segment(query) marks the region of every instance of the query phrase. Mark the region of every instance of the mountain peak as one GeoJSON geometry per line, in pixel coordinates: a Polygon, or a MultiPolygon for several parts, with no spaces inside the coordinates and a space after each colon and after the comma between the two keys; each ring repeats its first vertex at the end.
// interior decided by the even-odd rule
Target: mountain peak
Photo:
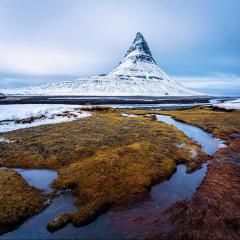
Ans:
{"type": "Polygon", "coordinates": [[[152,56],[151,52],[147,43],[143,36],[140,32],[137,32],[136,36],[131,46],[127,52],[125,56],[125,60],[127,58],[133,58],[136,60],[144,61],[149,62],[155,63],[155,61],[152,56]]]}
{"type": "Polygon", "coordinates": [[[151,74],[152,75],[163,75],[163,74],[162,70],[158,67],[155,61],[152,56],[151,52],[147,43],[143,36],[140,32],[137,32],[136,36],[134,40],[126,54],[123,60],[124,61],[121,61],[117,67],[112,70],[109,74],[112,75],[116,75],[131,76],[151,74]]]}
{"type": "Polygon", "coordinates": [[[11,94],[42,95],[66,95],[87,96],[85,95],[94,96],[164,96],[168,95],[177,96],[183,96],[200,95],[200,94],[187,89],[182,86],[170,78],[156,63],[153,58],[147,43],[142,34],[138,32],[131,46],[122,62],[108,74],[104,75],[100,75],[69,81],[57,83],[46,84],[36,87],[23,88],[18,90],[5,91],[1,88],[0,91],[6,94],[11,94]]]}

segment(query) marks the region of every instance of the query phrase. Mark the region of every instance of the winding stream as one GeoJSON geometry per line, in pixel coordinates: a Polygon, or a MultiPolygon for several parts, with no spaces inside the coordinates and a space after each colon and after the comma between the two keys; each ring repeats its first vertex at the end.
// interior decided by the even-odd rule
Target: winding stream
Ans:
{"type": "Polygon", "coordinates": [[[219,148],[226,147],[222,140],[215,138],[214,138],[212,134],[208,133],[201,129],[197,127],[189,125],[190,124],[183,123],[174,119],[170,116],[164,115],[156,115],[158,121],[161,121],[173,126],[177,127],[180,131],[184,132],[185,134],[186,135],[201,146],[203,152],[208,153],[206,154],[211,155],[219,149],[219,148]]]}
{"type": "MultiPolygon", "coordinates": [[[[54,219],[58,215],[67,211],[72,211],[76,210],[74,203],[74,198],[71,192],[65,192],[53,199],[53,201],[45,210],[29,219],[17,229],[13,231],[0,236],[0,239],[60,239],[58,238],[67,239],[118,239],[123,237],[121,233],[115,231],[111,225],[111,218],[115,216],[109,212],[100,216],[93,222],[89,225],[77,228],[70,224],[56,232],[50,233],[46,228],[48,222],[54,219]]],[[[207,171],[207,164],[203,164],[202,168],[197,170],[192,173],[187,173],[185,165],[182,164],[177,166],[177,170],[170,179],[163,182],[152,187],[147,200],[135,204],[131,210],[139,210],[148,208],[163,209],[169,206],[177,200],[190,199],[202,181],[207,171]]],[[[175,120],[169,116],[161,115],[157,115],[157,120],[173,125],[183,132],[189,137],[201,145],[203,151],[210,155],[212,154],[224,145],[222,141],[213,137],[212,135],[198,128],[175,120]]],[[[56,172],[48,170],[15,169],[29,184],[46,192],[51,192],[51,183],[57,176],[56,172]]],[[[134,117],[134,115],[124,115],[128,117],[134,117]]],[[[126,212],[130,210],[125,210],[126,212]]]]}

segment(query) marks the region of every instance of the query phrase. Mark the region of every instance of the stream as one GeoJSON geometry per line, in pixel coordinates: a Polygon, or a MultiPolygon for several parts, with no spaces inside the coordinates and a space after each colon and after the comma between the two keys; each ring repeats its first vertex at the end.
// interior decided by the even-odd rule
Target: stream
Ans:
{"type": "Polygon", "coordinates": [[[199,128],[176,120],[170,116],[164,115],[156,115],[158,121],[161,121],[174,126],[177,128],[194,141],[198,143],[201,147],[202,151],[209,155],[211,155],[219,149],[219,148],[226,147],[222,140],[215,138],[214,138],[212,134],[208,133],[203,130],[199,128]]]}
{"type": "MultiPolygon", "coordinates": [[[[63,228],[53,233],[49,232],[46,227],[49,222],[62,213],[76,210],[76,206],[74,204],[74,196],[69,192],[64,192],[53,199],[50,205],[40,213],[28,219],[18,228],[1,236],[0,239],[86,239],[116,239],[123,238],[122,234],[112,228],[111,221],[114,214],[109,212],[100,216],[93,222],[86,226],[77,228],[70,224],[63,228]]],[[[169,206],[177,200],[191,199],[192,196],[202,181],[207,171],[207,164],[203,164],[201,169],[199,169],[191,173],[186,173],[186,166],[182,164],[177,166],[177,171],[172,175],[170,179],[156,185],[152,187],[147,200],[134,204],[133,208],[125,210],[125,212],[134,210],[140,211],[147,208],[158,209],[163,209],[169,206]]],[[[186,134],[190,138],[199,144],[204,152],[210,155],[222,147],[225,147],[224,143],[220,140],[215,138],[210,134],[201,129],[178,121],[169,116],[161,115],[157,115],[157,120],[162,121],[168,124],[173,125],[186,134]]],[[[30,185],[49,193],[51,190],[51,183],[57,176],[57,172],[49,170],[15,169],[30,185]]],[[[127,117],[134,117],[137,115],[131,115],[123,114],[127,117]]]]}

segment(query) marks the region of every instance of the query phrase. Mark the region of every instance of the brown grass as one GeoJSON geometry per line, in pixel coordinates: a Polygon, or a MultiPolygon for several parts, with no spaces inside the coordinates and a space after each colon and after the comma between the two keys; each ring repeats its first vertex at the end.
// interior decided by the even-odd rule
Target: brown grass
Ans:
{"type": "Polygon", "coordinates": [[[20,224],[23,220],[32,215],[40,211],[43,207],[46,200],[44,196],[36,188],[30,187],[27,183],[19,174],[12,170],[0,170],[0,234],[8,231],[13,229],[20,224]]]}
{"type": "Polygon", "coordinates": [[[209,172],[191,202],[179,202],[174,205],[171,210],[172,214],[171,218],[173,223],[174,227],[167,237],[167,239],[196,239],[203,240],[207,239],[218,240],[232,240],[239,239],[240,233],[240,211],[239,207],[240,201],[240,190],[239,186],[240,178],[240,167],[233,164],[224,164],[212,163],[209,167],[209,172]]]}
{"type": "MultiPolygon", "coordinates": [[[[149,112],[169,115],[179,120],[184,122],[201,128],[208,132],[214,133],[214,136],[222,139],[229,140],[229,136],[234,133],[240,133],[240,111],[234,111],[228,112],[219,110],[217,111],[211,108],[205,107],[195,108],[186,110],[166,111],[148,111],[149,112]]],[[[141,113],[146,111],[132,110],[131,113],[141,114],[141,113]]]]}
{"type": "MultiPolygon", "coordinates": [[[[99,149],[94,155],[84,159],[85,160],[75,162],[61,169],[59,177],[55,182],[54,186],[61,189],[70,188],[74,188],[75,193],[78,197],[76,203],[80,208],[73,216],[72,222],[78,226],[86,224],[93,219],[100,213],[106,210],[121,199],[127,197],[131,198],[137,194],[148,191],[149,187],[155,183],[167,178],[172,174],[176,167],[176,163],[182,161],[187,163],[189,167],[196,168],[201,162],[200,158],[194,160],[189,150],[193,147],[197,150],[200,156],[202,156],[198,147],[191,146],[192,142],[174,128],[162,123],[154,123],[147,119],[138,118],[132,119],[114,116],[114,120],[111,116],[111,122],[115,121],[112,126],[124,124],[128,136],[124,145],[116,146],[99,149]],[[176,142],[186,142],[188,146],[184,149],[176,148],[176,142]]],[[[105,124],[108,124],[108,120],[104,119],[105,124]]],[[[115,137],[115,133],[110,135],[115,137]]]]}
{"type": "MultiPolygon", "coordinates": [[[[170,210],[164,213],[155,213],[148,216],[148,222],[153,223],[149,227],[150,231],[145,231],[145,238],[150,239],[203,240],[209,239],[218,240],[228,240],[239,239],[240,233],[240,169],[239,165],[240,155],[240,112],[236,111],[227,112],[220,110],[216,111],[210,108],[194,108],[196,109],[173,111],[150,111],[150,113],[156,113],[170,115],[176,119],[201,128],[211,133],[215,136],[226,140],[228,144],[228,148],[224,148],[217,152],[214,156],[219,162],[212,162],[209,166],[209,171],[203,182],[191,201],[181,201],[174,204],[170,210]]],[[[134,110],[129,113],[142,114],[144,111],[134,110]]]]}

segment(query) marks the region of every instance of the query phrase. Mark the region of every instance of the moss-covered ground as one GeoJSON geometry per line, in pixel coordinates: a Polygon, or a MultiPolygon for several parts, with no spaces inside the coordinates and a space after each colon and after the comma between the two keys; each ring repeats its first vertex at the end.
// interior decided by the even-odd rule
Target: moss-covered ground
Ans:
{"type": "Polygon", "coordinates": [[[40,211],[44,206],[45,201],[46,203],[46,199],[41,193],[41,192],[34,188],[29,186],[27,183],[19,174],[12,170],[6,170],[0,169],[0,234],[8,231],[13,229],[17,226],[24,220],[28,217],[33,215],[40,211]]]}
{"type": "Polygon", "coordinates": [[[174,127],[160,122],[152,121],[148,118],[129,118],[121,116],[118,112],[110,112],[94,111],[92,117],[86,118],[71,122],[59,124],[43,126],[2,134],[5,137],[16,142],[0,144],[0,166],[35,168],[47,168],[56,169],[59,173],[59,177],[54,183],[55,189],[61,189],[72,188],[77,198],[76,205],[79,206],[79,210],[72,214],[72,222],[76,225],[83,225],[94,219],[97,215],[124,198],[131,198],[148,190],[155,183],[166,179],[172,175],[176,168],[176,164],[183,162],[191,169],[197,168],[207,157],[201,151],[199,146],[194,143],[174,127]],[[185,143],[185,147],[179,147],[180,143],[185,143]],[[197,156],[191,152],[193,151],[198,152],[197,156]]]}
{"type": "MultiPolygon", "coordinates": [[[[0,166],[32,168],[44,168],[58,170],[59,176],[54,183],[54,189],[63,189],[72,188],[76,197],[77,212],[63,215],[55,226],[61,226],[61,222],[71,222],[78,226],[85,224],[93,220],[96,216],[126,198],[130,201],[150,189],[153,184],[163,181],[172,175],[178,163],[183,162],[192,170],[200,166],[207,156],[202,153],[199,147],[182,133],[172,126],[143,117],[129,118],[121,116],[120,112],[125,110],[117,111],[93,111],[91,117],[60,124],[42,126],[1,134],[1,136],[15,142],[8,143],[0,142],[0,166]],[[197,152],[197,158],[191,151],[197,152]],[[184,147],[180,147],[181,143],[185,143],[184,147]]],[[[239,192],[239,168],[231,163],[234,157],[235,162],[239,161],[240,131],[240,112],[235,111],[231,112],[217,111],[210,108],[195,108],[195,109],[176,111],[150,111],[128,110],[128,112],[138,114],[155,113],[170,115],[179,120],[199,127],[226,141],[228,148],[224,148],[216,153],[214,157],[218,162],[209,163],[209,171],[204,181],[191,201],[179,203],[173,206],[169,212],[172,225],[171,231],[162,235],[163,231],[160,226],[154,228],[155,230],[148,238],[164,236],[169,239],[202,239],[209,237],[216,240],[221,234],[222,238],[229,236],[233,239],[237,239],[240,223],[238,210],[240,201],[239,192]],[[226,235],[222,234],[224,229],[226,235]]],[[[10,170],[1,170],[0,197],[4,207],[0,207],[1,222],[2,226],[12,219],[13,225],[41,209],[44,198],[38,191],[28,186],[26,182],[16,173],[10,170]]]]}

